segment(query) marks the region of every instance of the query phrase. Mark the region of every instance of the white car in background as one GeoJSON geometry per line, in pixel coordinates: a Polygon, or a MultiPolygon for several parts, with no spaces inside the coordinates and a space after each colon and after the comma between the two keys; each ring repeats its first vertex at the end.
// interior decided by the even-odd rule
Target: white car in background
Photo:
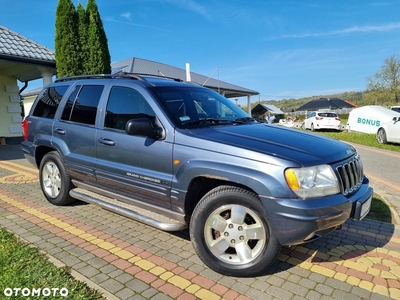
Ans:
{"type": "Polygon", "coordinates": [[[393,117],[393,118],[390,122],[386,122],[382,124],[382,125],[378,130],[376,134],[377,141],[381,144],[392,143],[400,143],[400,117],[393,117]]]}
{"type": "Polygon", "coordinates": [[[312,131],[324,129],[328,130],[327,129],[340,131],[341,129],[341,122],[339,117],[335,112],[327,111],[314,111],[316,112],[311,112],[304,121],[302,125],[302,129],[304,130],[309,129],[312,131]]]}

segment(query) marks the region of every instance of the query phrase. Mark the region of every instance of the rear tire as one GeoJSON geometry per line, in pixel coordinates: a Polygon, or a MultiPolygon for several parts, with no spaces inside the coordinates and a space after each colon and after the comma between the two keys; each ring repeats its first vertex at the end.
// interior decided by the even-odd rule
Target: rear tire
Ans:
{"type": "Polygon", "coordinates": [[[276,238],[263,205],[255,194],[242,188],[227,186],[220,186],[210,191],[200,200],[193,213],[190,224],[190,237],[197,255],[211,269],[224,275],[245,277],[262,275],[275,260],[281,247],[276,238]]]}
{"type": "Polygon", "coordinates": [[[73,185],[58,152],[53,151],[46,154],[43,158],[40,164],[39,171],[39,175],[41,188],[44,195],[49,202],[55,205],[61,206],[69,204],[76,200],[70,196],[69,192],[73,187],[73,185]]]}

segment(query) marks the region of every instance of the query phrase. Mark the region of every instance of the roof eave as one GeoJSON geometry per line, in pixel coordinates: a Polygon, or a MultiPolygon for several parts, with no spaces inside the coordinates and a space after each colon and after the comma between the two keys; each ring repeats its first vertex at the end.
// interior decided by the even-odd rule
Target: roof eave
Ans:
{"type": "Polygon", "coordinates": [[[1,59],[18,62],[25,63],[35,64],[39,64],[56,68],[56,64],[55,60],[46,60],[31,58],[27,57],[23,57],[12,55],[0,54],[0,59],[1,59]]]}
{"type": "Polygon", "coordinates": [[[257,94],[246,92],[241,92],[243,91],[238,92],[234,91],[228,91],[224,90],[224,96],[227,98],[233,98],[244,97],[248,96],[259,95],[257,94]]]}

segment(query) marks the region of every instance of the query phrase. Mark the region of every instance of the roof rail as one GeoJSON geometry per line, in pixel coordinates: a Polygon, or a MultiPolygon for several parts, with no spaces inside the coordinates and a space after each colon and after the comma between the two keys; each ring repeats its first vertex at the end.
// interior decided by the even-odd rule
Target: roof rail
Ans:
{"type": "Polygon", "coordinates": [[[118,78],[124,78],[138,80],[146,80],[140,76],[138,75],[140,74],[124,73],[118,73],[116,74],[92,74],[84,75],[68,76],[60,78],[55,80],[55,82],[61,82],[74,80],[85,79],[97,79],[118,78]]]}
{"type": "Polygon", "coordinates": [[[180,82],[182,82],[182,80],[178,78],[157,75],[151,74],[136,73],[122,72],[117,72],[119,73],[111,74],[92,74],[84,75],[68,76],[60,78],[55,80],[55,82],[62,82],[75,80],[86,79],[97,79],[118,78],[123,78],[136,80],[147,81],[146,77],[156,78],[160,78],[172,80],[180,82]]]}
{"type": "Polygon", "coordinates": [[[150,74],[136,73],[124,73],[127,74],[137,75],[146,78],[144,77],[150,78],[154,78],[167,79],[172,80],[178,82],[182,82],[183,80],[178,78],[172,77],[161,75],[150,74]]]}

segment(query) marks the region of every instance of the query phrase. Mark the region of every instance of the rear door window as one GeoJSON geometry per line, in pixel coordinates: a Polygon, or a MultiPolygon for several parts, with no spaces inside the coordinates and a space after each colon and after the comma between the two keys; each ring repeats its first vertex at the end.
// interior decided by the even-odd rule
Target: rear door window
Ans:
{"type": "Polygon", "coordinates": [[[104,87],[103,85],[80,85],[75,87],[74,91],[71,94],[64,108],[61,119],[63,120],[75,122],[90,125],[95,125],[95,122],[98,104],[100,100],[104,87]]]}

